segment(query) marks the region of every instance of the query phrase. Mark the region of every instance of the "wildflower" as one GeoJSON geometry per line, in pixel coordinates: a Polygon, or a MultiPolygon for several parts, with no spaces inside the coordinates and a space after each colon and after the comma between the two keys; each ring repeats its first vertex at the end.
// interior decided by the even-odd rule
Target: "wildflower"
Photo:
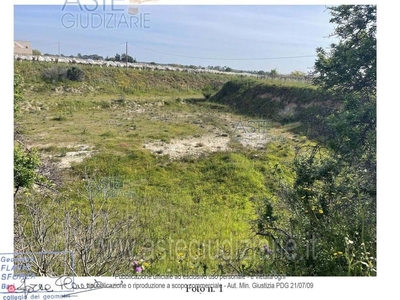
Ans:
{"type": "Polygon", "coordinates": [[[323,214],[323,210],[321,209],[319,209],[319,213],[322,214],[323,214]]]}
{"type": "Polygon", "coordinates": [[[134,262],[133,260],[133,264],[132,262],[134,268],[136,269],[134,270],[138,273],[141,273],[143,270],[142,266],[138,263],[139,262],[135,260],[134,262]]]}
{"type": "Polygon", "coordinates": [[[340,251],[336,254],[340,255],[343,255],[343,252],[340,251]]]}
{"type": "Polygon", "coordinates": [[[334,256],[338,256],[337,255],[336,251],[335,253],[333,253],[334,256]]]}
{"type": "Polygon", "coordinates": [[[348,238],[349,237],[345,237],[345,241],[347,245],[351,244],[355,243],[348,238]]]}

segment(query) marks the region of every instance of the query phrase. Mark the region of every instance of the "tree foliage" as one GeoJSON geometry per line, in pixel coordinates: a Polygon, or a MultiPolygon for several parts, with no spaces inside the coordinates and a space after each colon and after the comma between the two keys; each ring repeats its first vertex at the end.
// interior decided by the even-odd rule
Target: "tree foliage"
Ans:
{"type": "Polygon", "coordinates": [[[33,49],[32,52],[32,54],[38,56],[42,55],[41,51],[37,50],[38,49],[33,49]]]}
{"type": "Polygon", "coordinates": [[[298,78],[303,78],[307,76],[307,74],[305,72],[297,70],[293,71],[290,74],[291,77],[298,78]]]}
{"type": "Polygon", "coordinates": [[[331,45],[330,55],[325,55],[321,49],[317,49],[318,57],[314,67],[318,72],[315,82],[321,87],[336,92],[337,98],[342,100],[342,108],[326,117],[324,121],[327,129],[324,133],[326,142],[334,152],[353,165],[358,164],[367,157],[370,162],[368,172],[375,174],[376,130],[376,6],[370,5],[343,5],[329,8],[332,15],[330,22],[337,24],[334,35],[339,38],[339,43],[331,45]]]}
{"type": "Polygon", "coordinates": [[[314,83],[328,89],[335,89],[342,92],[362,92],[368,94],[375,94],[376,86],[376,6],[372,5],[343,5],[339,6],[329,7],[332,17],[329,22],[337,24],[332,36],[336,36],[339,40],[338,44],[332,43],[328,52],[322,48],[317,49],[317,59],[315,63],[315,69],[316,75],[314,83]]]}
{"type": "Polygon", "coordinates": [[[101,60],[103,60],[103,56],[102,56],[95,54],[87,55],[83,55],[80,53],[78,53],[77,56],[78,58],[83,59],[101,60]]]}
{"type": "Polygon", "coordinates": [[[126,56],[126,54],[122,54],[121,56],[121,60],[119,61],[124,62],[126,62],[126,59],[129,63],[133,63],[137,61],[132,57],[130,55],[126,56]]]}
{"type": "Polygon", "coordinates": [[[129,63],[135,63],[136,61],[137,60],[129,55],[127,57],[125,53],[119,54],[117,53],[114,57],[108,58],[107,56],[106,60],[110,61],[125,62],[126,62],[127,59],[129,63]]]}
{"type": "Polygon", "coordinates": [[[277,77],[278,76],[278,72],[276,68],[272,69],[269,73],[269,74],[273,79],[277,77]]]}
{"type": "Polygon", "coordinates": [[[325,115],[314,118],[315,124],[309,129],[318,139],[319,143],[308,150],[298,154],[294,161],[295,181],[291,184],[283,185],[277,195],[286,205],[291,214],[289,224],[271,223],[270,218],[264,217],[274,215],[274,210],[270,208],[259,218],[258,233],[271,238],[275,243],[280,240],[278,250],[283,254],[275,259],[274,264],[287,274],[296,275],[329,275],[340,276],[344,275],[367,276],[376,275],[376,36],[376,7],[369,5],[342,5],[329,8],[332,15],[330,22],[337,24],[334,34],[339,38],[339,43],[331,45],[330,51],[326,51],[321,48],[317,49],[318,58],[315,63],[316,76],[314,82],[339,102],[334,111],[327,111],[325,115]]]}

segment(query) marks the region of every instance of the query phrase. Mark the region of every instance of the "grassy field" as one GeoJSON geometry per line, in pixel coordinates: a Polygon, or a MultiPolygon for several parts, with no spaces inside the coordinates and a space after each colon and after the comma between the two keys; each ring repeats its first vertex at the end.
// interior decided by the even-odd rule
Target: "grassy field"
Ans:
{"type": "MultiPolygon", "coordinates": [[[[299,125],[294,120],[283,125],[276,121],[266,120],[268,130],[259,136],[255,147],[247,146],[242,139],[255,139],[244,130],[238,132],[237,124],[253,119],[250,113],[241,113],[230,105],[207,99],[200,93],[204,86],[214,83],[218,86],[230,79],[222,76],[179,74],[130,70],[127,74],[124,70],[99,68],[94,71],[84,68],[86,79],[82,82],[67,82],[47,83],[40,79],[40,74],[47,65],[37,67],[16,61],[15,70],[24,76],[25,91],[20,122],[25,145],[38,149],[49,176],[57,183],[55,192],[37,191],[21,194],[16,199],[17,206],[28,202],[34,204],[47,216],[42,222],[57,220],[50,228],[47,239],[40,246],[31,241],[31,249],[43,248],[54,251],[70,250],[75,252],[75,274],[94,275],[136,273],[131,264],[133,260],[141,261],[143,271],[152,274],[201,274],[261,272],[266,268],[263,246],[271,243],[270,239],[254,235],[254,228],[265,198],[269,198],[280,212],[280,224],[288,224],[290,215],[286,207],[275,198],[275,192],[280,184],[293,182],[292,162],[297,149],[313,144],[304,137],[291,131],[299,125]],[[102,269],[98,261],[87,259],[91,254],[106,264],[102,269]]],[[[28,211],[20,207],[19,212],[28,219],[28,211]]]]}

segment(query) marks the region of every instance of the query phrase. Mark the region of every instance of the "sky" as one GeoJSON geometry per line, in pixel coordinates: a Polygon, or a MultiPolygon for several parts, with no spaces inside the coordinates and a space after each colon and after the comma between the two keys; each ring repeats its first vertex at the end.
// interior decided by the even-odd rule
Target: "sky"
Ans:
{"type": "Polygon", "coordinates": [[[30,41],[33,49],[37,49],[43,53],[71,55],[83,54],[95,54],[112,57],[117,53],[125,53],[128,42],[128,54],[141,62],[174,63],[185,65],[230,67],[237,70],[268,71],[275,69],[283,75],[296,70],[307,72],[313,68],[317,46],[326,48],[336,40],[332,37],[328,38],[335,26],[329,22],[330,14],[324,5],[139,5],[109,6],[89,4],[85,6],[78,1],[71,0],[62,5],[14,5],[14,39],[30,41]]]}

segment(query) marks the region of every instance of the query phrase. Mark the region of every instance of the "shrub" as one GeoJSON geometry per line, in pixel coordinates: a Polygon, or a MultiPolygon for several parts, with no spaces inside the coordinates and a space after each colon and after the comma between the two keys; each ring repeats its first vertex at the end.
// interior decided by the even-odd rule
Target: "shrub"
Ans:
{"type": "Polygon", "coordinates": [[[24,146],[17,142],[14,146],[14,197],[20,188],[30,188],[36,183],[45,183],[45,177],[37,173],[37,169],[41,164],[39,156],[36,150],[34,149],[29,150],[24,148],[24,146]]]}
{"type": "Polygon", "coordinates": [[[48,82],[55,83],[60,81],[64,81],[67,77],[67,69],[64,67],[58,66],[54,66],[43,71],[42,76],[43,79],[48,82]]]}
{"type": "Polygon", "coordinates": [[[85,75],[83,70],[77,67],[72,67],[68,69],[66,75],[67,79],[71,80],[72,81],[83,81],[85,75]]]}

